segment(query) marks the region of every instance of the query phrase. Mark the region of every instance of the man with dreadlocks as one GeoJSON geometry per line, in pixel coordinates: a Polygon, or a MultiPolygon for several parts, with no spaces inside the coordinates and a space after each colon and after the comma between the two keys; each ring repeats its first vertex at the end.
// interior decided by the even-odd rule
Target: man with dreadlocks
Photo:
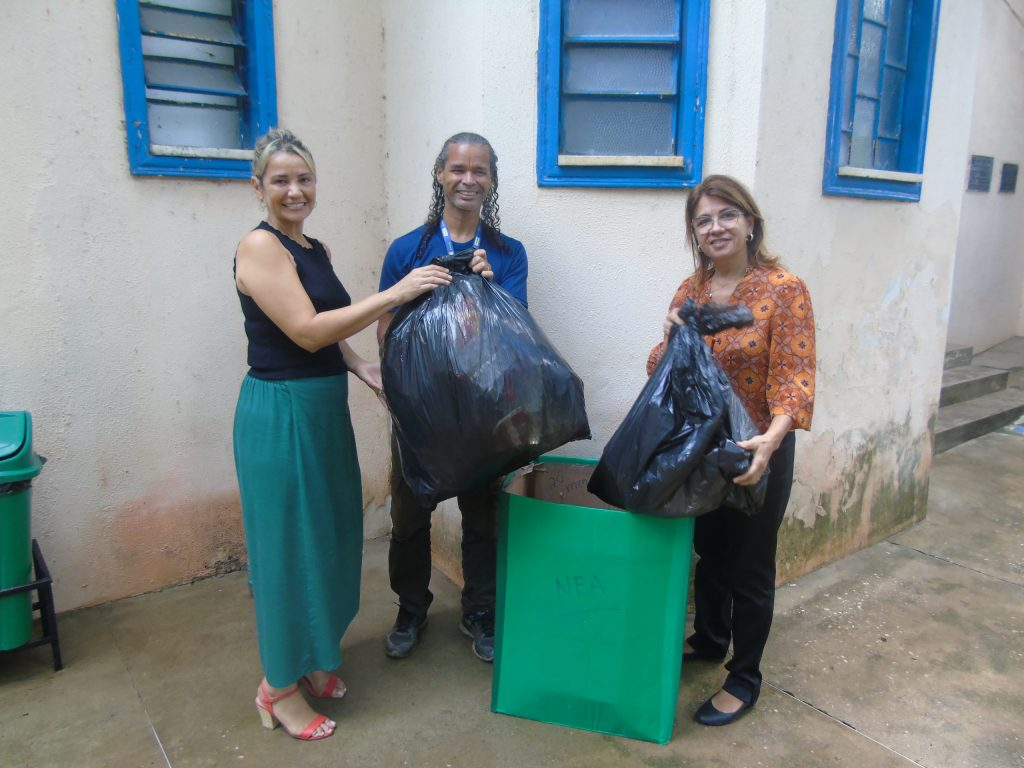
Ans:
{"type": "MultiPolygon", "coordinates": [[[[486,259],[484,273],[526,306],[527,257],[522,243],[500,232],[496,156],[488,140],[475,133],[459,133],[446,140],[432,168],[433,197],[425,224],[392,242],[386,254],[380,281],[381,291],[389,288],[415,268],[428,264],[434,258],[473,247],[476,259],[486,259]]],[[[405,658],[415,649],[426,623],[427,611],[433,597],[428,587],[431,573],[430,529],[432,508],[421,508],[401,474],[396,442],[392,436],[391,504],[392,530],[389,554],[390,586],[400,599],[397,620],[386,638],[386,653],[393,658],[405,658]]],[[[465,585],[462,594],[462,631],[472,639],[473,653],[483,661],[493,662],[496,565],[496,515],[500,477],[457,497],[462,517],[462,562],[465,585]]],[[[382,343],[393,315],[380,317],[377,334],[382,343]]]]}

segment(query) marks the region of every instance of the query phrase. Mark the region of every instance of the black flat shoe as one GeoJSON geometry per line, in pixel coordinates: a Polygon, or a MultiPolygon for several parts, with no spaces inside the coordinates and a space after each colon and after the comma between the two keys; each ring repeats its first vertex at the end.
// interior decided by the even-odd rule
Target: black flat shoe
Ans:
{"type": "Polygon", "coordinates": [[[712,697],[705,701],[699,709],[695,712],[694,718],[698,723],[708,726],[722,726],[730,724],[738,719],[753,707],[753,704],[747,703],[743,703],[739,709],[735,712],[729,713],[722,712],[716,709],[712,702],[712,697]]]}

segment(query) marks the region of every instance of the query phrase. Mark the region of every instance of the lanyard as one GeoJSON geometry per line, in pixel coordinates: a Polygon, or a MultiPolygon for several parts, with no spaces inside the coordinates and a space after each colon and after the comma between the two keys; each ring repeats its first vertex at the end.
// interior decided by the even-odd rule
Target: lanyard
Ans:
{"type": "MultiPolygon", "coordinates": [[[[454,247],[447,227],[442,216],[439,226],[448,255],[454,255],[454,247]]],[[[478,225],[473,243],[474,250],[479,248],[481,240],[482,221],[478,225]]]]}

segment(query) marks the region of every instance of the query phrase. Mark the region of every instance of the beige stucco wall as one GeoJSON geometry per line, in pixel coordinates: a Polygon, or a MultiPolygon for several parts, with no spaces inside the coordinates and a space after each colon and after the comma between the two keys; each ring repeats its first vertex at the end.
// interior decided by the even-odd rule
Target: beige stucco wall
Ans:
{"type": "Polygon", "coordinates": [[[983,44],[978,49],[973,94],[973,109],[969,153],[995,157],[991,191],[966,191],[967,165],[961,173],[960,188],[964,197],[953,284],[948,337],[949,342],[973,346],[977,353],[1024,331],[1024,240],[1021,236],[1021,223],[1024,218],[1024,176],[1019,176],[1015,194],[998,192],[1003,162],[1024,165],[1024,53],[1024,0],[982,0],[983,11],[978,31],[983,44]]]}
{"type": "MultiPolygon", "coordinates": [[[[536,187],[536,143],[538,10],[535,2],[490,3],[447,0],[426,5],[406,0],[385,7],[389,209],[389,234],[395,237],[422,223],[429,198],[429,169],[445,137],[461,130],[477,131],[490,139],[498,155],[502,230],[523,241],[530,261],[529,300],[532,314],[585,383],[587,404],[594,440],[569,444],[561,453],[596,457],[644,382],[647,350],[658,339],[661,320],[681,271],[677,245],[684,236],[680,214],[685,196],[680,192],[593,190],[536,187]],[[457,32],[451,32],[451,19],[458,17],[457,32]]],[[[438,561],[449,573],[457,573],[459,512],[448,502],[433,522],[438,561]]]]}
{"type": "MultiPolygon", "coordinates": [[[[128,170],[114,3],[96,1],[15,3],[5,7],[0,43],[7,93],[2,105],[8,178],[18,180],[0,192],[0,228],[8,242],[0,252],[0,301],[4,320],[0,382],[0,409],[32,410],[37,450],[50,459],[34,487],[33,526],[55,578],[58,607],[64,609],[139,592],[235,566],[244,553],[231,446],[233,407],[245,365],[245,341],[231,278],[231,256],[241,234],[261,219],[257,204],[246,182],[131,177],[128,170]]],[[[380,22],[376,4],[327,0],[290,0],[275,7],[280,120],[306,138],[320,165],[319,205],[308,230],[331,244],[343,280],[356,297],[374,288],[384,233],[382,86],[379,66],[380,22]]],[[[358,391],[351,400],[367,477],[367,500],[381,496],[381,433],[386,423],[375,400],[358,391]]],[[[356,343],[373,353],[369,335],[356,343]]]]}
{"type": "Polygon", "coordinates": [[[799,438],[797,480],[780,541],[779,567],[782,577],[799,573],[885,535],[924,515],[931,458],[930,422],[935,413],[941,379],[945,320],[961,196],[961,183],[970,117],[962,102],[973,86],[974,71],[963,63],[976,46],[977,9],[973,0],[946,0],[942,4],[921,201],[910,203],[821,195],[834,4],[795,4],[773,0],[769,9],[756,190],[769,224],[769,243],[789,267],[807,280],[817,314],[819,372],[814,430],[799,438]]]}
{"type": "MultiPolygon", "coordinates": [[[[0,304],[16,332],[4,331],[0,409],[30,409],[35,416],[37,448],[51,459],[36,485],[34,528],[54,572],[61,609],[93,603],[234,567],[244,555],[230,442],[233,405],[245,366],[240,314],[230,281],[230,255],[240,236],[260,215],[244,182],[134,178],[127,171],[114,8],[97,1],[12,5],[0,37],[9,90],[2,118],[18,151],[7,158],[13,176],[25,182],[4,187],[0,223],[11,244],[0,256],[0,304]]],[[[534,0],[461,2],[288,0],[274,6],[280,121],[306,138],[319,162],[319,206],[307,230],[331,244],[339,274],[356,298],[374,290],[387,241],[422,223],[430,193],[429,169],[444,137],[461,129],[488,135],[499,154],[502,228],[525,243],[530,258],[530,310],[584,381],[594,440],[565,446],[562,453],[596,457],[643,385],[645,354],[658,337],[667,302],[692,263],[684,247],[685,191],[538,188],[535,173],[538,7],[534,0]]],[[[834,5],[739,0],[713,4],[704,172],[731,172],[753,186],[768,216],[769,242],[810,285],[819,323],[820,379],[814,430],[799,437],[797,486],[782,540],[782,573],[789,577],[923,515],[930,456],[930,425],[937,399],[970,120],[981,12],[974,0],[943,1],[923,199],[913,204],[822,197],[820,188],[834,5]]],[[[387,417],[358,384],[351,401],[364,478],[368,536],[386,532],[387,417]]],[[[456,572],[458,515],[447,505],[435,520],[440,563],[456,572]]],[[[371,332],[353,342],[367,356],[376,351],[371,332]]]]}
{"type": "MultiPolygon", "coordinates": [[[[745,1],[713,4],[704,173],[730,172],[753,186],[768,216],[769,242],[809,284],[818,315],[820,378],[814,430],[799,437],[797,481],[781,544],[780,575],[792,577],[923,516],[931,457],[929,425],[937,405],[946,314],[969,122],[961,100],[973,87],[973,70],[962,69],[963,46],[978,44],[964,29],[978,24],[973,0],[944,1],[922,202],[913,204],[822,197],[821,181],[835,5],[745,1]]],[[[428,10],[408,1],[386,9],[388,93],[403,87],[421,98],[388,99],[388,127],[390,153],[390,234],[398,235],[422,220],[428,192],[425,171],[445,134],[468,128],[489,136],[500,156],[502,225],[526,244],[529,255],[531,311],[584,380],[594,440],[567,445],[563,453],[596,457],[643,384],[646,351],[658,339],[661,319],[677,283],[692,267],[683,243],[684,191],[541,189],[535,184],[537,12],[532,3],[437,3],[428,10]],[[445,38],[445,25],[455,12],[471,35],[459,36],[454,54],[438,55],[428,43],[445,38]],[[404,80],[414,72],[429,73],[413,85],[404,80]]],[[[443,560],[455,571],[457,514],[450,509],[435,523],[443,560]]]]}

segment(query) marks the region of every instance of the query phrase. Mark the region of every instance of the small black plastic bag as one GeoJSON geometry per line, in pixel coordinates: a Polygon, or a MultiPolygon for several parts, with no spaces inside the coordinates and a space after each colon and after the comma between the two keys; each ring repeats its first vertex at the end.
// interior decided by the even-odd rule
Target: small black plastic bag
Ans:
{"type": "Polygon", "coordinates": [[[742,327],[753,322],[752,312],[744,306],[696,305],[689,299],[679,311],[684,324],[672,328],[664,355],[617,431],[611,436],[587,488],[602,500],[629,511],[663,517],[689,517],[701,515],[726,505],[750,514],[758,512],[763,502],[767,472],[755,486],[738,487],[730,481],[749,469],[752,454],[735,444],[760,433],[702,338],[729,327],[742,327]]]}
{"type": "Polygon", "coordinates": [[[581,380],[561,357],[523,305],[502,288],[468,270],[469,254],[433,261],[453,271],[453,281],[404,306],[395,315],[385,339],[381,365],[384,392],[391,411],[404,478],[422,505],[428,507],[528,464],[542,454],[571,441],[590,437],[581,380]]]}

